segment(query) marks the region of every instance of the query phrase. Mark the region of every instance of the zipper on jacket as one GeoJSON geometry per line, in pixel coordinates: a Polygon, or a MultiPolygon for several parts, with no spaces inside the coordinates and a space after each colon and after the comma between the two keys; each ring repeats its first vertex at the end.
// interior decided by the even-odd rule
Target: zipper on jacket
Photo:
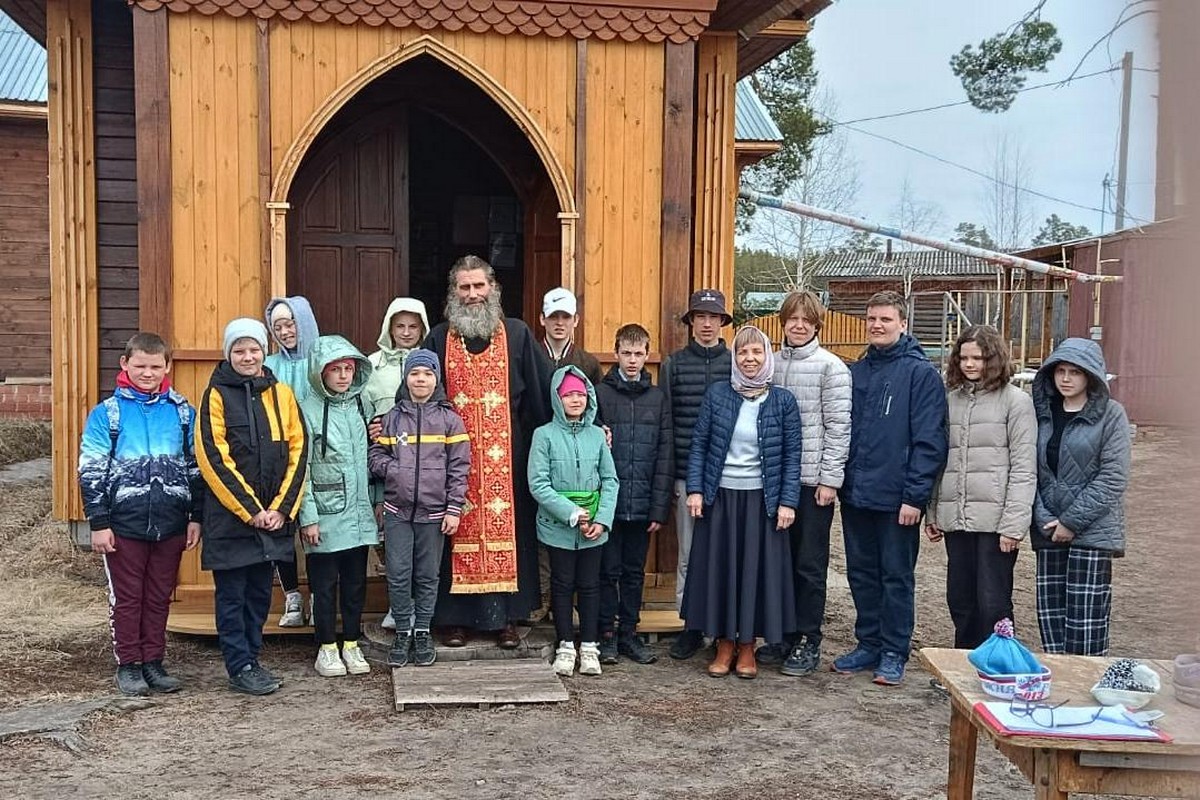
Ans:
{"type": "Polygon", "coordinates": [[[410,513],[410,524],[415,524],[415,519],[419,497],[420,481],[420,472],[421,460],[420,453],[423,417],[423,411],[422,404],[418,403],[416,405],[417,414],[415,464],[414,473],[413,501],[410,513]]]}
{"type": "MultiPolygon", "coordinates": [[[[581,460],[578,445],[578,439],[577,426],[573,426],[571,431],[572,439],[575,454],[576,474],[575,472],[576,479],[582,481],[581,477],[582,473],[581,460]]],[[[574,549],[578,550],[581,533],[576,530],[574,538],[574,549]]],[[[593,522],[589,514],[588,525],[593,522]]]]}

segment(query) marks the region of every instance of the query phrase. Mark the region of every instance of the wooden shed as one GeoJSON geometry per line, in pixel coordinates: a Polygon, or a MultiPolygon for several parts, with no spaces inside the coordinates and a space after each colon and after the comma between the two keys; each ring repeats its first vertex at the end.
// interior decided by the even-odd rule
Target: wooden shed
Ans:
{"type": "MultiPolygon", "coordinates": [[[[175,346],[175,384],[197,398],[217,360],[223,323],[238,315],[260,316],[269,296],[302,293],[313,299],[320,325],[370,349],[387,301],[395,294],[420,296],[436,316],[444,303],[447,268],[459,254],[479,252],[497,266],[508,312],[535,323],[540,294],[558,284],[573,288],[581,299],[583,346],[604,353],[617,326],[636,319],[646,325],[658,346],[655,358],[685,342],[679,319],[693,286],[732,288],[735,197],[734,99],[737,80],[799,40],[828,0],[589,0],[579,3],[496,0],[131,0],[0,0],[0,7],[48,48],[49,73],[51,257],[55,415],[54,512],[63,519],[81,519],[74,457],[84,414],[104,395],[124,340],[138,327],[165,333],[175,346]]],[[[211,578],[188,556],[177,598],[181,608],[210,606],[211,578]]],[[[672,543],[663,543],[657,570],[673,571],[672,543]]]]}
{"type": "Polygon", "coordinates": [[[0,415],[49,416],[49,382],[51,349],[50,280],[48,198],[47,85],[46,55],[42,46],[0,11],[0,177],[0,278],[0,415]]]}

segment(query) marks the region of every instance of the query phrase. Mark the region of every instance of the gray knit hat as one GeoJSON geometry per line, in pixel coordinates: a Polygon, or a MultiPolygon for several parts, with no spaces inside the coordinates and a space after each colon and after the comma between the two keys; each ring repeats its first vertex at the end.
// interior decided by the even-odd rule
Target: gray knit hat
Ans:
{"type": "Polygon", "coordinates": [[[230,358],[230,352],[235,343],[240,339],[247,338],[253,339],[259,343],[265,354],[268,346],[268,335],[265,325],[259,320],[252,318],[237,318],[228,323],[225,327],[223,337],[223,353],[226,360],[230,358]]]}

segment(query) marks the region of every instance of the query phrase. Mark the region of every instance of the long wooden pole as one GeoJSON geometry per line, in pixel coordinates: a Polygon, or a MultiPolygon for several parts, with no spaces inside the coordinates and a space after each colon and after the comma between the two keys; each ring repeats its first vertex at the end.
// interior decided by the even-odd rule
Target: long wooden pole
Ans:
{"type": "Polygon", "coordinates": [[[952,252],[1027,271],[1071,279],[1081,282],[1119,282],[1122,276],[1110,275],[1094,275],[1013,255],[955,242],[948,242],[872,222],[862,219],[762,194],[752,190],[743,188],[739,192],[739,196],[762,207],[771,208],[901,240],[945,251],[952,252]]]}

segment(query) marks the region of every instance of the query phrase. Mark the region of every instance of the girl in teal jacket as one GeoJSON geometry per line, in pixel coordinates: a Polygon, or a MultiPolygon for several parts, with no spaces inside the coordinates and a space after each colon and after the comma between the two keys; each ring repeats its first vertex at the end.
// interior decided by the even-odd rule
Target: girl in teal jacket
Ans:
{"type": "Polygon", "coordinates": [[[530,492],[539,507],[536,522],[538,540],[547,547],[551,570],[551,604],[559,643],[553,669],[560,675],[571,675],[576,663],[575,636],[572,621],[573,595],[577,596],[580,628],[579,672],[586,675],[601,675],[598,641],[601,552],[613,520],[619,487],[616,469],[602,429],[594,424],[598,405],[593,387],[583,372],[571,364],[555,371],[551,384],[552,421],[534,431],[528,466],[530,492]]]}
{"type": "Polygon", "coordinates": [[[319,649],[315,669],[325,677],[366,673],[371,670],[357,643],[361,635],[361,618],[366,596],[366,573],[369,547],[379,540],[370,496],[367,457],[368,445],[365,410],[360,396],[372,371],[369,362],[351,343],[339,336],[321,336],[313,347],[309,362],[310,393],[300,404],[310,438],[308,472],[300,513],[301,535],[306,553],[308,578],[313,597],[313,618],[319,649]],[[334,599],[340,597],[343,641],[340,657],[336,641],[337,608],[334,599]]]}

